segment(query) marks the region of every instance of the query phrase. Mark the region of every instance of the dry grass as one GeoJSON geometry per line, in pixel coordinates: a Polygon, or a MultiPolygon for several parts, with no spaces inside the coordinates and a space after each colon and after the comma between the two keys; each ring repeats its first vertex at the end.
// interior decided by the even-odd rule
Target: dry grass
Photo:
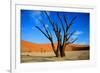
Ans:
{"type": "Polygon", "coordinates": [[[52,52],[47,52],[43,53],[39,52],[25,52],[21,53],[21,63],[35,62],[42,62],[55,61],[69,61],[82,60],[89,60],[89,50],[81,50],[79,51],[68,51],[66,52],[66,56],[62,58],[58,57],[60,58],[55,57],[54,53],[52,52]]]}

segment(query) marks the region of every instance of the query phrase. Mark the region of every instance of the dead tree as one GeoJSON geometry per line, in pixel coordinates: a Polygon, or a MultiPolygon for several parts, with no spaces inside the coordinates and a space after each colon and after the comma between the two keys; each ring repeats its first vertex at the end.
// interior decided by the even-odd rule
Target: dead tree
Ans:
{"type": "Polygon", "coordinates": [[[45,23],[41,20],[39,19],[40,22],[43,26],[45,30],[45,32],[41,29],[39,28],[41,27],[35,26],[35,27],[44,34],[44,36],[48,38],[51,43],[52,48],[57,58],[59,56],[64,57],[65,55],[65,51],[66,45],[74,43],[77,39],[78,38],[72,38],[72,37],[75,33],[77,31],[69,32],[69,31],[74,22],[74,21],[76,18],[77,17],[73,17],[69,23],[68,22],[67,18],[64,14],[64,16],[59,16],[61,15],[57,12],[56,14],[60,22],[61,26],[61,28],[58,24],[58,22],[54,22],[48,14],[49,13],[45,12],[44,13],[46,16],[48,20],[52,27],[53,32],[54,32],[57,39],[57,47],[54,46],[53,38],[52,34],[48,28],[46,28],[45,23]],[[63,19],[64,21],[65,22],[62,21],[63,19]],[[60,33],[64,32],[63,33],[63,34],[60,33]]]}

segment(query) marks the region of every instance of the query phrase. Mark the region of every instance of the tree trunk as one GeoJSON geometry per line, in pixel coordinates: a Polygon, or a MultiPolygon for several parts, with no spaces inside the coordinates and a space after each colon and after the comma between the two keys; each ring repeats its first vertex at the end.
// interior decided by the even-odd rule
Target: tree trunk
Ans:
{"type": "Polygon", "coordinates": [[[65,56],[65,52],[63,47],[61,47],[60,50],[60,56],[63,57],[65,56]]]}
{"type": "Polygon", "coordinates": [[[56,53],[56,57],[59,57],[59,49],[57,47],[56,53]]]}

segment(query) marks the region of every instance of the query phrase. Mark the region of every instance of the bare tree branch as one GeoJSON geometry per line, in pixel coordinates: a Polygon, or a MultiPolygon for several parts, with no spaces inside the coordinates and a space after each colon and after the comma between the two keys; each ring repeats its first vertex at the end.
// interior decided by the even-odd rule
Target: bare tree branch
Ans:
{"type": "Polygon", "coordinates": [[[66,24],[66,27],[68,27],[68,22],[67,18],[68,20],[67,16],[64,16],[64,20],[66,24]]]}
{"type": "Polygon", "coordinates": [[[39,20],[43,26],[49,38],[51,38],[51,34],[50,36],[48,29],[46,27],[44,22],[39,19],[39,20]]]}
{"type": "Polygon", "coordinates": [[[74,31],[69,34],[67,35],[70,35],[65,37],[67,38],[66,41],[70,41],[68,40],[77,32],[75,31],[74,31]]]}
{"type": "Polygon", "coordinates": [[[66,29],[65,30],[67,34],[68,26],[68,21],[66,16],[64,16],[64,20],[66,25],[66,29]]]}
{"type": "Polygon", "coordinates": [[[61,25],[63,29],[63,30],[65,34],[65,30],[63,22],[58,12],[57,15],[61,23],[61,25]]]}
{"type": "Polygon", "coordinates": [[[52,34],[49,29],[48,27],[48,31],[49,33],[51,38],[52,38],[52,34]]]}
{"type": "Polygon", "coordinates": [[[78,38],[75,38],[71,40],[66,42],[66,44],[71,44],[75,42],[75,40],[76,42],[78,38]]]}
{"type": "Polygon", "coordinates": [[[47,13],[46,11],[45,13],[50,23],[51,24],[54,31],[56,30],[54,24],[54,23],[51,19],[51,18],[47,13]]]}
{"type": "Polygon", "coordinates": [[[64,51],[66,47],[68,44],[71,44],[75,42],[75,40],[76,42],[78,38],[76,38],[71,41],[67,41],[64,46],[64,51]]]}
{"type": "Polygon", "coordinates": [[[55,24],[56,28],[57,33],[59,29],[59,28],[57,23],[55,24]]]}
{"type": "Polygon", "coordinates": [[[69,43],[73,43],[79,38],[74,38],[76,39],[74,39],[69,43]]]}
{"type": "Polygon", "coordinates": [[[77,16],[73,17],[68,27],[70,28],[71,27],[73,23],[76,18],[76,17],[77,16]]]}
{"type": "Polygon", "coordinates": [[[75,16],[75,18],[74,16],[66,29],[66,34],[68,32],[70,28],[73,24],[74,20],[78,17],[75,16]]]}
{"type": "Polygon", "coordinates": [[[42,31],[38,26],[34,26],[40,31],[49,39],[49,38],[44,31],[42,31]]]}
{"type": "Polygon", "coordinates": [[[52,27],[55,33],[57,38],[60,38],[58,36],[60,36],[61,29],[58,30],[58,24],[56,23],[56,26],[55,27],[53,21],[51,20],[50,16],[47,14],[47,12],[44,13],[46,14],[47,18],[49,19],[49,21],[51,24],[52,27]],[[58,30],[58,31],[57,31],[58,30]]]}

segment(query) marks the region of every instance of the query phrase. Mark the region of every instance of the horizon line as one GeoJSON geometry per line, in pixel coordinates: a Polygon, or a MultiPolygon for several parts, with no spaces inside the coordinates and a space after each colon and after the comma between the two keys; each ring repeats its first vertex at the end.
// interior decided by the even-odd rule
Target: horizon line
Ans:
{"type": "MultiPolygon", "coordinates": [[[[49,43],[37,43],[26,40],[19,40],[21,41],[30,42],[28,43],[37,44],[51,44],[49,43]]],[[[70,44],[82,45],[90,46],[90,44],[80,44],[76,43],[72,43],[70,44]]],[[[56,43],[58,42],[54,42],[54,44],[56,43]]]]}

